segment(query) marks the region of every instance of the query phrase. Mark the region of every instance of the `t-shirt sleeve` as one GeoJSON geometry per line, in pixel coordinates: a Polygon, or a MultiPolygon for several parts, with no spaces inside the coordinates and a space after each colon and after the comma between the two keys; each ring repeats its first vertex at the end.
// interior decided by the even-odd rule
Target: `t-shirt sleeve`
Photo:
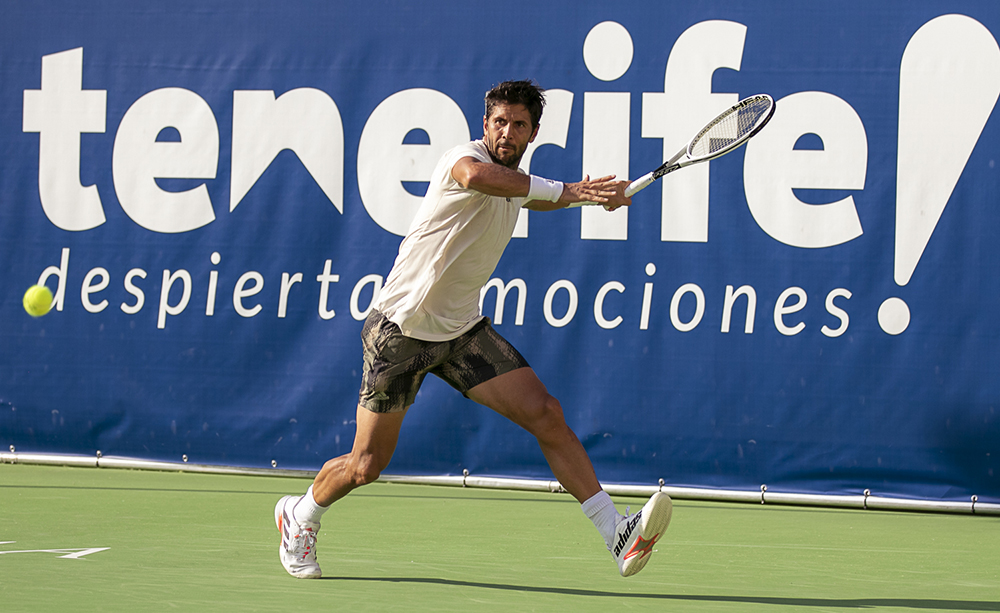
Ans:
{"type": "MultiPolygon", "coordinates": [[[[484,163],[494,163],[482,141],[478,140],[457,146],[450,150],[444,155],[435,172],[434,179],[442,192],[452,192],[456,191],[475,192],[470,188],[464,188],[453,178],[452,171],[455,164],[463,158],[470,157],[484,163]]],[[[510,198],[506,200],[520,209],[527,200],[523,198],[510,198]]],[[[517,173],[526,174],[523,169],[518,168],[517,173]]]]}
{"type": "Polygon", "coordinates": [[[452,175],[452,170],[455,164],[461,159],[466,157],[470,157],[485,163],[491,163],[492,161],[488,154],[479,147],[475,141],[467,144],[458,146],[449,151],[446,155],[444,163],[445,183],[448,189],[462,189],[452,175]]]}

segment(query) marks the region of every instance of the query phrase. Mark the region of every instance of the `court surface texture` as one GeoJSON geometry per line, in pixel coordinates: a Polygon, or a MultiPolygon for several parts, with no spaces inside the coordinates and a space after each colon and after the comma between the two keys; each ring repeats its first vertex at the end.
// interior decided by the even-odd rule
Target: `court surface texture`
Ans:
{"type": "MultiPolygon", "coordinates": [[[[0,464],[0,611],[173,611],[724,611],[1000,611],[1000,517],[833,509],[675,500],[673,522],[646,568],[635,577],[623,580],[599,536],[571,497],[563,494],[375,483],[338,502],[324,517],[317,549],[325,577],[320,580],[298,580],[288,576],[277,561],[278,533],[273,520],[274,503],[284,494],[304,492],[310,481],[300,479],[0,464]]],[[[620,511],[641,509],[643,498],[615,498],[620,511]]]]}

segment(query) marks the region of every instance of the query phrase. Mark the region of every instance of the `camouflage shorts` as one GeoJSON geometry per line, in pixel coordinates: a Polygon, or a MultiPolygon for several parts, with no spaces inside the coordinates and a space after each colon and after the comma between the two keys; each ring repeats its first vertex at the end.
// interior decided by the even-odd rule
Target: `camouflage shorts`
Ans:
{"type": "Polygon", "coordinates": [[[484,318],[462,336],[448,341],[438,342],[424,341],[404,336],[398,326],[374,309],[366,320],[362,333],[364,353],[364,369],[358,402],[370,411],[380,413],[402,411],[413,403],[424,378],[428,372],[435,374],[464,395],[475,386],[500,375],[529,365],[514,347],[493,329],[488,318],[484,318]]]}

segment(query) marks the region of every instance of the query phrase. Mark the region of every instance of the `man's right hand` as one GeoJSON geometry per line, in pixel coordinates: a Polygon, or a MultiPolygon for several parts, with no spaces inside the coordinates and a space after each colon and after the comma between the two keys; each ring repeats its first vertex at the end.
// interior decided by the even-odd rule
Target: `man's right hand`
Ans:
{"type": "Polygon", "coordinates": [[[615,181],[615,176],[611,175],[591,180],[587,174],[581,182],[564,184],[563,194],[557,203],[564,207],[571,204],[582,202],[587,202],[604,205],[607,210],[612,211],[622,206],[631,206],[631,198],[624,197],[624,191],[629,183],[628,181],[615,181]]]}

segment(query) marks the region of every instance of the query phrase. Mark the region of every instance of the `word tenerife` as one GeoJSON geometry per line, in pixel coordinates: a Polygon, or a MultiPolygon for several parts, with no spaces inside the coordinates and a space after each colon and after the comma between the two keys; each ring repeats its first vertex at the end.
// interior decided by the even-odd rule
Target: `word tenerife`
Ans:
{"type": "MultiPolygon", "coordinates": [[[[864,233],[852,195],[821,204],[803,202],[796,194],[810,189],[833,194],[865,189],[869,144],[861,117],[847,101],[829,92],[801,91],[781,98],[774,120],[745,150],[744,191],[753,220],[773,239],[798,248],[825,248],[851,241],[864,233]],[[823,145],[801,150],[799,137],[815,136],[823,145]]],[[[992,93],[996,43],[987,29],[967,16],[947,15],[930,21],[907,43],[901,67],[898,186],[941,184],[928,208],[942,208],[997,98],[992,93]],[[924,118],[944,115],[951,115],[950,139],[921,142],[924,118]],[[938,90],[957,93],[954,100],[924,95],[938,90]],[[945,172],[932,160],[955,159],[945,172]]],[[[216,220],[205,180],[217,178],[221,135],[214,111],[200,95],[186,88],[170,87],[151,90],[127,108],[114,136],[111,174],[119,204],[132,220],[151,231],[166,233],[188,232],[216,220]],[[203,181],[187,191],[167,191],[158,185],[159,178],[203,181]],[[164,143],[164,130],[178,136],[164,143]]],[[[357,146],[357,182],[360,199],[372,219],[386,231],[403,236],[416,212],[420,196],[409,192],[404,183],[426,182],[443,151],[470,139],[469,121],[454,100],[439,90],[415,88],[396,92],[378,104],[366,121],[357,146]],[[407,143],[408,133],[423,130],[429,143],[407,143]]],[[[42,209],[53,224],[67,231],[85,231],[105,223],[104,208],[96,185],[81,186],[81,134],[106,132],[108,90],[83,88],[83,47],[42,56],[41,88],[23,91],[23,131],[40,134],[38,181],[42,209]]],[[[277,96],[270,90],[234,90],[232,98],[232,130],[229,210],[234,210],[281,151],[291,149],[339,212],[343,213],[345,142],[341,112],[331,96],[316,88],[297,88],[277,96]]],[[[712,92],[712,76],[717,69],[741,70],[748,27],[733,21],[711,20],[691,25],[674,43],[665,67],[662,90],[641,93],[641,138],[661,140],[666,158],[711,118],[737,101],[738,94],[712,92]]],[[[631,92],[600,91],[583,93],[582,173],[630,176],[631,92]]],[[[671,176],[660,184],[662,202],[661,241],[708,242],[709,164],[671,176]]],[[[607,82],[619,80],[632,65],[633,44],[629,30],[612,21],[594,25],[584,41],[583,60],[590,75],[607,82]]],[[[539,134],[521,162],[527,172],[537,146],[566,148],[575,93],[552,89],[539,134]]],[[[625,207],[610,215],[596,207],[580,208],[582,239],[627,240],[629,211],[625,207]]],[[[918,257],[934,224],[928,221],[918,234],[902,237],[918,257]]],[[[514,236],[528,236],[527,211],[523,211],[514,236]]],[[[901,194],[900,210],[909,211],[909,194],[901,194]]],[[[936,223],[936,214],[912,215],[936,223]]]]}

